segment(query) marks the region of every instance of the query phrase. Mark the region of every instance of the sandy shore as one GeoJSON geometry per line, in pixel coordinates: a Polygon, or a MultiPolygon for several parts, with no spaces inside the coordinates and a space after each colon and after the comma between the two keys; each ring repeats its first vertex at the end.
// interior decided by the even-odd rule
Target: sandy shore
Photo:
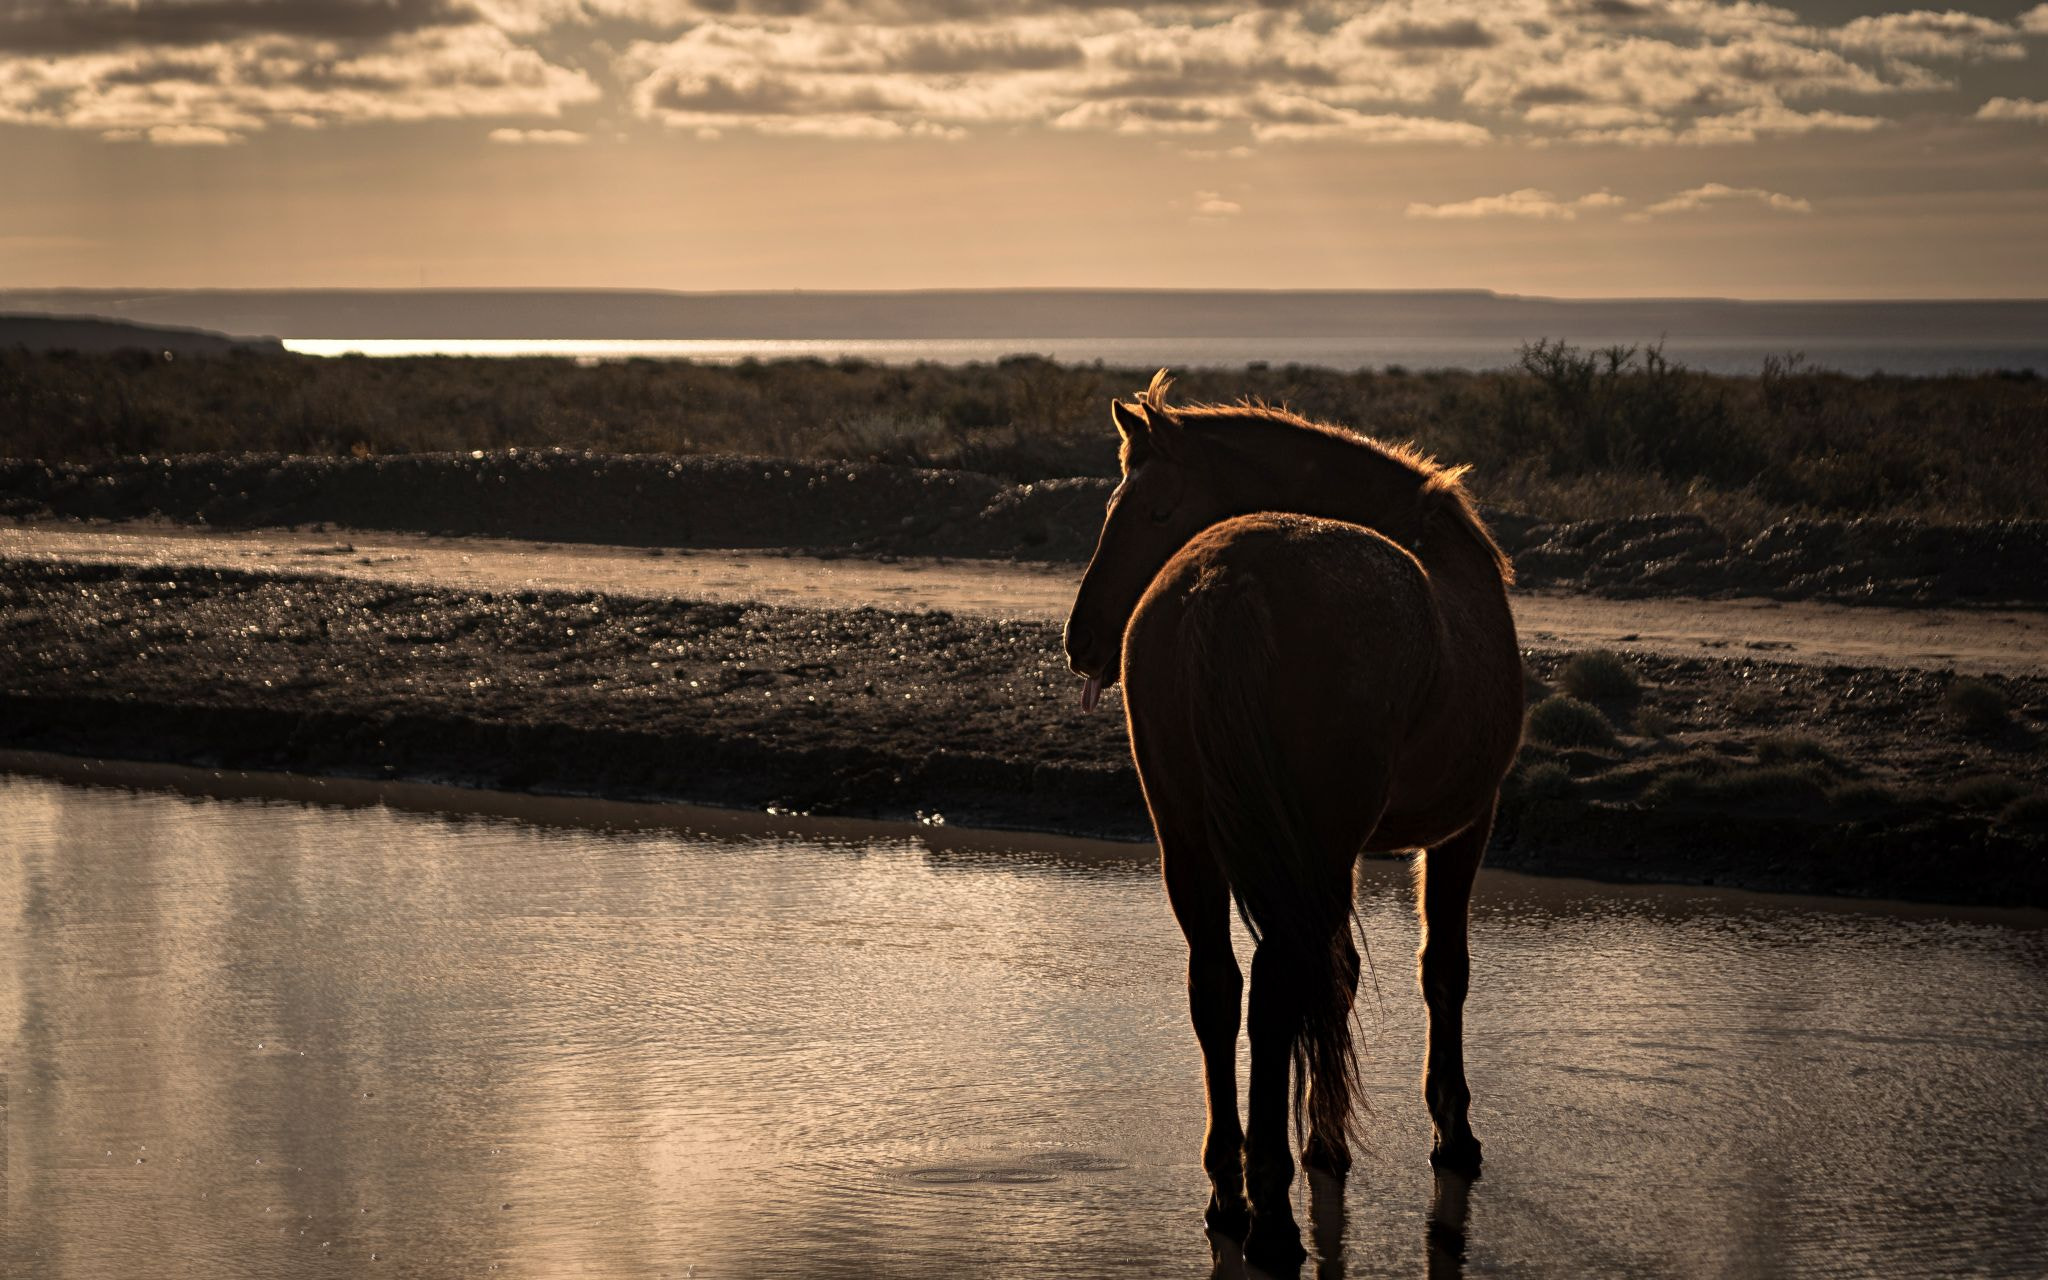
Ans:
{"type": "MultiPolygon", "coordinates": [[[[41,544],[13,530],[0,571],[0,746],[345,775],[441,779],[509,789],[679,799],[785,812],[904,817],[1135,839],[1147,829],[1116,709],[1082,717],[1048,610],[1063,614],[1071,576],[982,564],[811,564],[773,556],[683,557],[591,549],[543,553],[461,540],[262,542],[72,533],[41,544]],[[832,583],[822,605],[760,603],[800,581],[832,583]],[[901,591],[863,597],[879,581],[901,591]]],[[[2047,788],[2048,679],[2026,639],[2038,618],[1961,612],[1939,626],[1911,612],[1856,608],[1854,630],[1807,606],[1656,601],[1682,619],[1666,636],[1646,621],[1537,625],[1522,600],[1532,692],[1539,696],[1580,641],[1617,642],[1645,686],[1640,703],[1607,708],[1620,733],[1612,747],[1526,750],[1491,859],[1498,865],[1577,875],[2000,905],[2048,904],[2048,838],[1996,816],[2007,798],[2047,788]],[[1977,648],[2013,712],[2000,733],[1970,733],[1943,706],[1956,653],[1977,648]],[[1742,648],[1797,625],[1793,648],[1742,648]],[[1662,781],[1708,777],[1711,789],[1662,781]]],[[[1534,597],[1567,620],[1577,611],[1641,603],[1534,597]]]]}

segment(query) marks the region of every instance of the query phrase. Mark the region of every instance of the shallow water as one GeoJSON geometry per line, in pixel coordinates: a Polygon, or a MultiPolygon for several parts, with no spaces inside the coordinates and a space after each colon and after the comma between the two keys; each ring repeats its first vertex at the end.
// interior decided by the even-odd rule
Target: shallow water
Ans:
{"type": "MultiPolygon", "coordinates": [[[[9,1276],[594,1275],[1205,1275],[1199,1064],[1182,1005],[1180,942],[1143,856],[1008,837],[844,824],[738,825],[698,811],[485,797],[426,788],[204,779],[235,798],[0,775],[0,1016],[8,1035],[5,1271],[9,1276]]],[[[1623,890],[1488,874],[1477,901],[1469,1057],[1488,1172],[1470,1191],[1465,1270],[1474,1275],[2040,1275],[2048,1259],[2048,935],[2039,916],[1942,913],[1671,890],[1623,890]]],[[[1430,1197],[1409,895],[1401,868],[1370,863],[1360,897],[1380,993],[1363,1000],[1374,1142],[1348,1183],[1339,1275],[1423,1272],[1430,1197]]]]}

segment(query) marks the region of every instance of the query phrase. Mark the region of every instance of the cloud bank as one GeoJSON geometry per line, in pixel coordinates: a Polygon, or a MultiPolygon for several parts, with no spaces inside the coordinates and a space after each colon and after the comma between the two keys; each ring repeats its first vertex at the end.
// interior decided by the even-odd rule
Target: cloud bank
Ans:
{"type": "MultiPolygon", "coordinates": [[[[1184,138],[1204,147],[1346,145],[1737,146],[1800,134],[1874,132],[1915,108],[1915,97],[1961,89],[1985,69],[2035,57],[2048,33],[2048,4],[2006,21],[1958,11],[1911,10],[1824,24],[1755,0],[1338,0],[1312,8],[1032,0],[43,0],[20,0],[0,14],[0,122],[173,142],[374,121],[474,118],[525,129],[579,110],[711,137],[750,133],[874,140],[943,139],[1021,129],[1184,138]]],[[[1993,97],[1978,118],[2030,119],[2031,100],[1993,97]]]]}

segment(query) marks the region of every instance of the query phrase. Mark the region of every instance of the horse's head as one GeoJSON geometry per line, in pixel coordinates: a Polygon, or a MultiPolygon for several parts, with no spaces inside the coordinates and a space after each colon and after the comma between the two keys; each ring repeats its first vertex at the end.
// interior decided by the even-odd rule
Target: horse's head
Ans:
{"type": "Polygon", "coordinates": [[[1088,680],[1083,693],[1083,709],[1092,710],[1102,688],[1119,679],[1123,635],[1142,595],[1160,569],[1196,533],[1228,515],[1203,468],[1196,466],[1185,429],[1163,400],[1169,381],[1162,371],[1136,403],[1112,402],[1112,418],[1120,435],[1122,480],[1110,498],[1097,545],[1063,633],[1071,669],[1088,680]]]}

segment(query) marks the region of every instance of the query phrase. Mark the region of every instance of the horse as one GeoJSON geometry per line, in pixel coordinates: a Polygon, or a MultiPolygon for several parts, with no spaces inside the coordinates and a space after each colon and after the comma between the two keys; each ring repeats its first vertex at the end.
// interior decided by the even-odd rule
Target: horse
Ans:
{"type": "Polygon", "coordinates": [[[1164,369],[1133,402],[1112,401],[1121,474],[1063,634],[1087,712],[1120,679],[1131,747],[1159,846],[1166,897],[1188,943],[1188,1002],[1204,1064],[1207,1122],[1201,1161],[1213,1189],[1205,1219],[1211,1232],[1240,1242],[1247,1262],[1282,1273],[1306,1260],[1291,1208],[1290,1107],[1305,1166],[1342,1178],[1350,1166],[1358,1072],[1350,1018],[1360,971],[1352,874],[1360,853],[1418,849],[1419,978],[1429,1020],[1423,1092],[1434,1130],[1430,1160],[1440,1175],[1477,1177],[1482,1147],[1471,1131],[1461,1023],[1469,981],[1467,904],[1523,723],[1523,671],[1506,591],[1513,570],[1462,484],[1467,469],[1260,403],[1168,406],[1164,369]],[[1256,944],[1250,966],[1248,1112],[1239,1126],[1235,1068],[1243,979],[1229,936],[1232,900],[1256,944]]]}

